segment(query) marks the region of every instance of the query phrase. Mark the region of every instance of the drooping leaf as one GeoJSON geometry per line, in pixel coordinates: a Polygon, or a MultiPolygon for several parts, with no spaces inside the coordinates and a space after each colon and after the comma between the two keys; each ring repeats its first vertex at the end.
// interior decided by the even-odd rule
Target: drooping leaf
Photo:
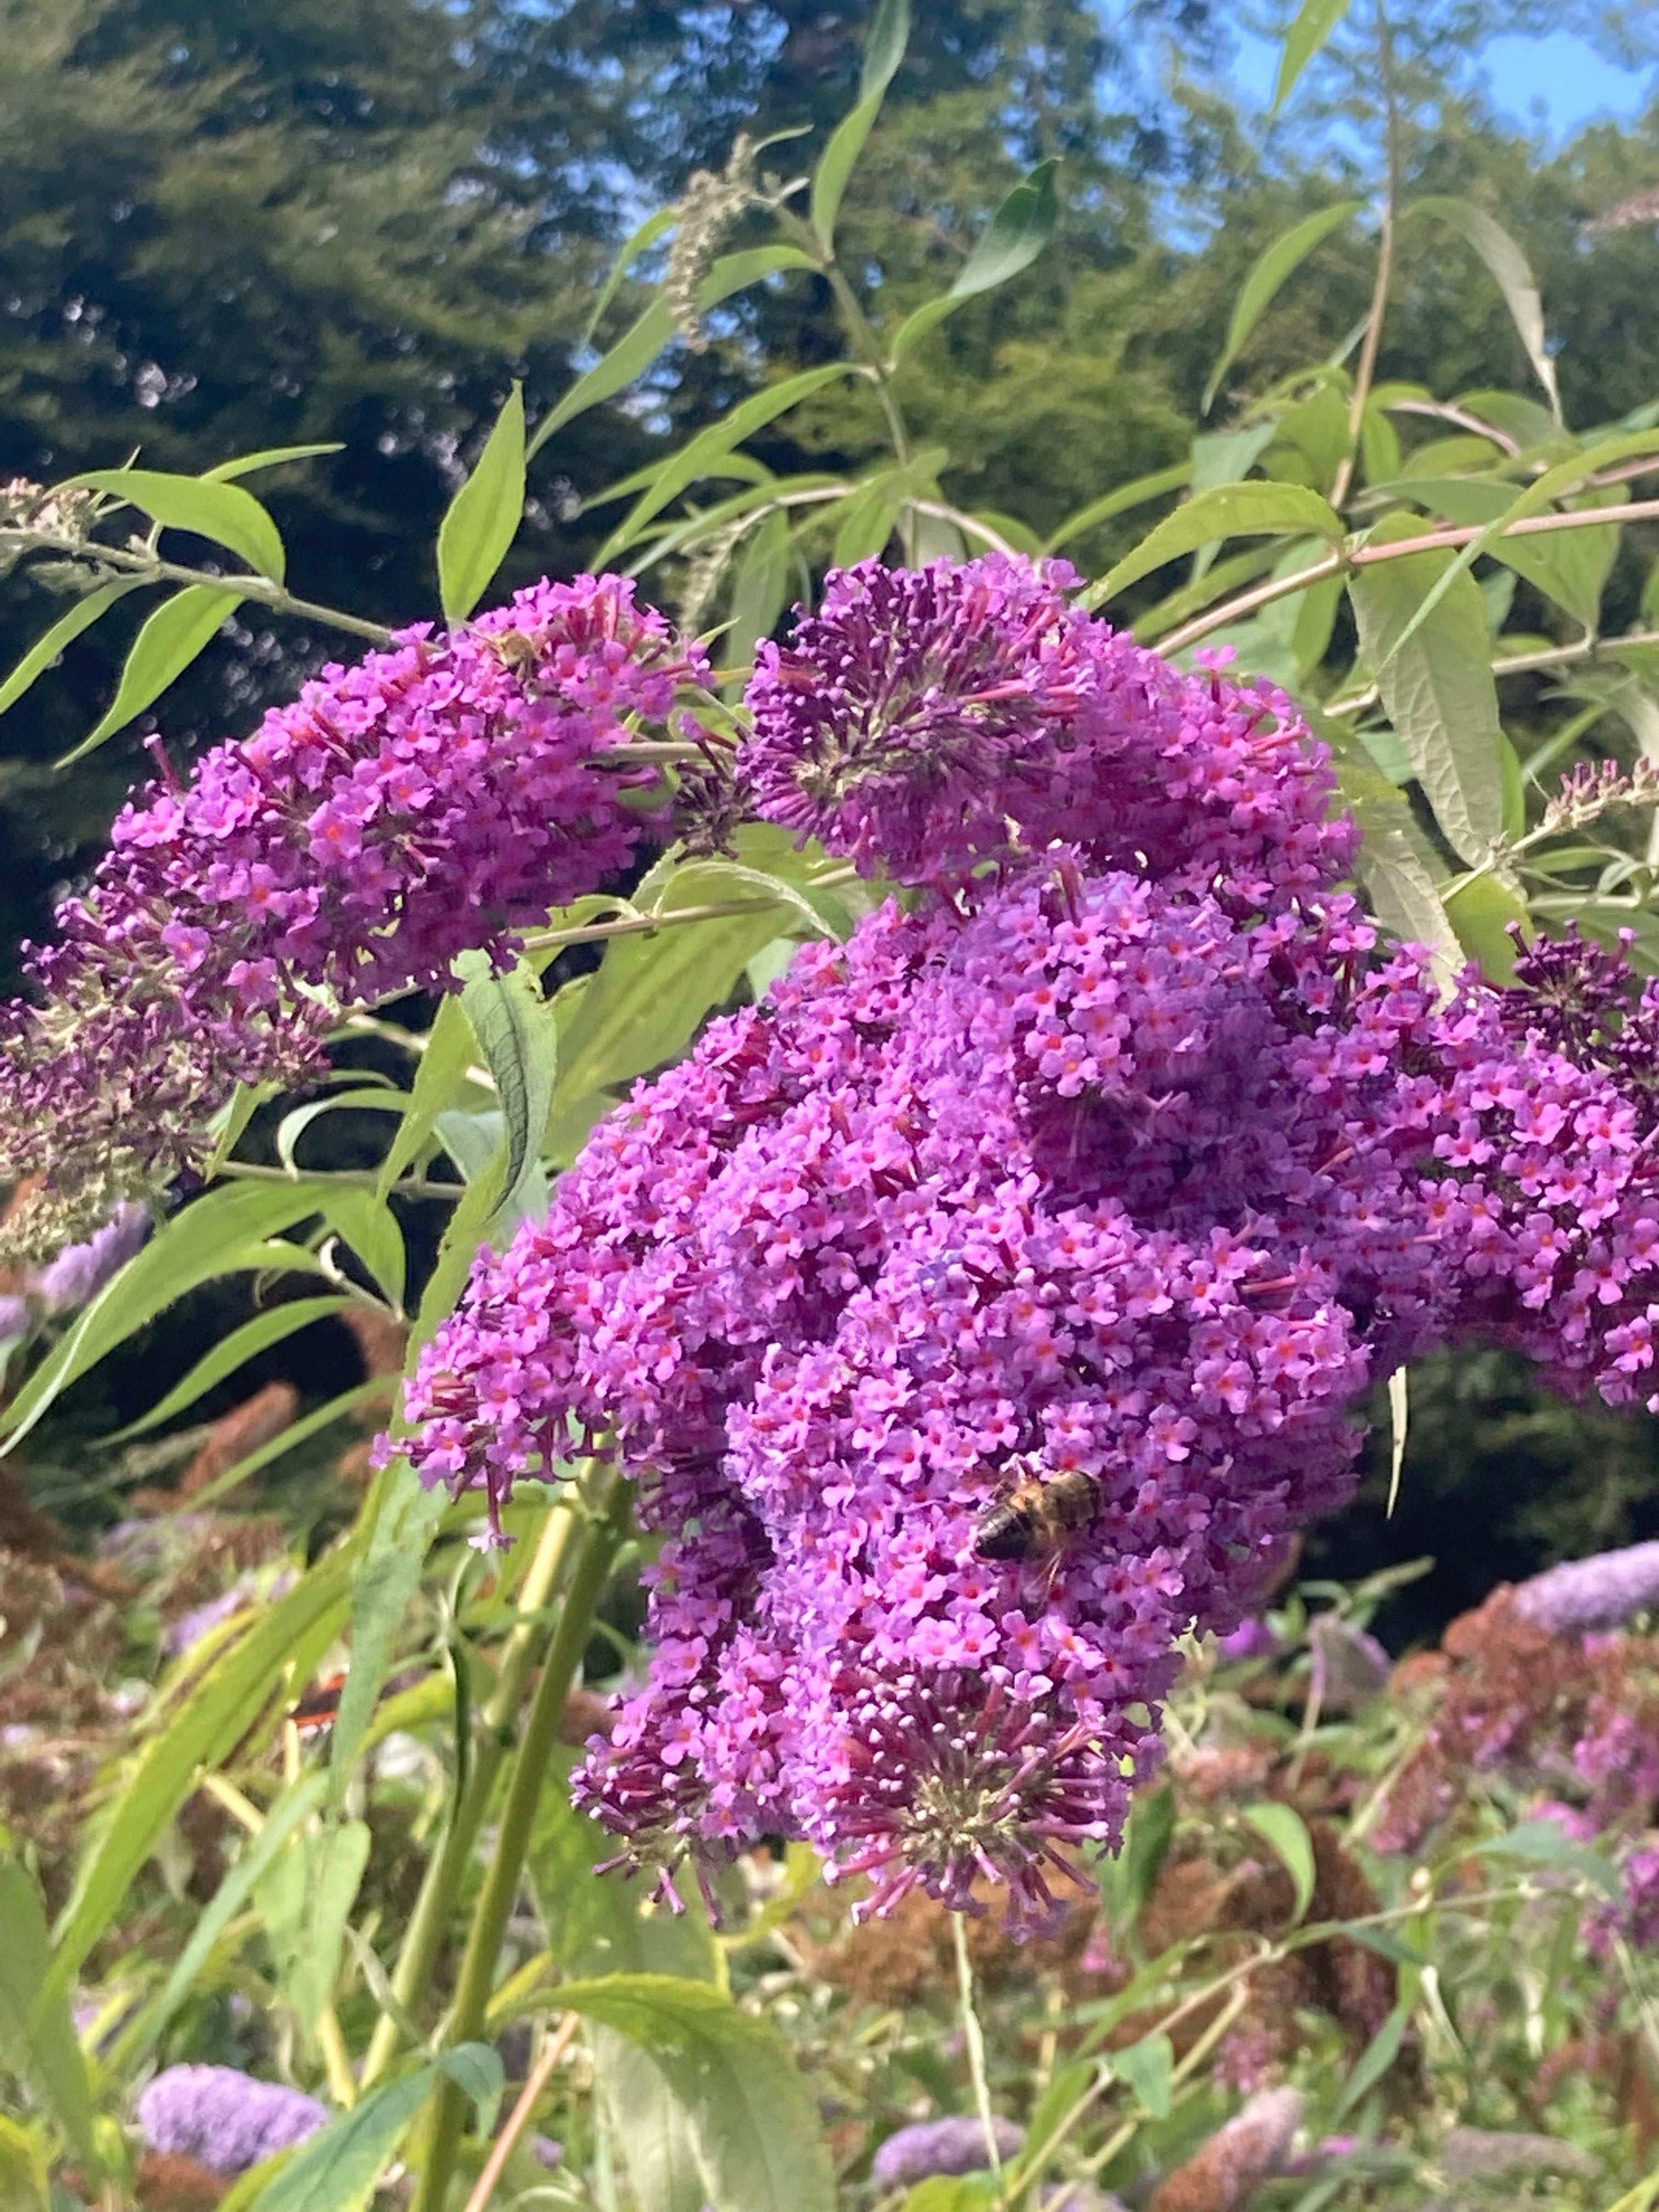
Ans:
{"type": "Polygon", "coordinates": [[[283,465],[345,451],[342,441],[324,441],[258,451],[253,453],[234,457],[202,472],[204,480],[215,482],[228,481],[283,465]]]}
{"type": "Polygon", "coordinates": [[[387,1203],[371,1190],[349,1185],[337,1185],[331,1188],[325,1205],[325,1217],[330,1228],[343,1239],[397,1309],[401,1310],[406,1279],[406,1257],[403,1229],[387,1203]]]}
{"type": "Polygon", "coordinates": [[[1304,72],[1346,16],[1351,0],[1304,0],[1286,34],[1269,116],[1271,120],[1281,112],[1304,72]]]}
{"type": "Polygon", "coordinates": [[[1337,545],[1345,536],[1343,523],[1324,499],[1306,487],[1263,481],[1217,486],[1183,503],[1160,523],[1087,594],[1084,604],[1095,606],[1109,601],[1132,583],[1176,558],[1235,536],[1313,535],[1337,545]]]}
{"type": "Polygon", "coordinates": [[[454,495],[441,526],[436,548],[441,601],[446,620],[453,625],[469,617],[493,581],[520,528],[526,495],[526,421],[521,384],[514,382],[473,471],[454,495]]]}
{"type": "Polygon", "coordinates": [[[1269,1844],[1291,1875],[1295,1891],[1295,1921],[1302,1921],[1313,1899],[1316,1876],[1313,1844],[1306,1825],[1293,1807],[1281,1802],[1264,1802],[1243,1809],[1242,1817],[1269,1844]]]}
{"type": "MultiPolygon", "coordinates": [[[[1455,850],[1470,865],[1479,865],[1502,834],[1504,813],[1498,701],[1490,666],[1485,611],[1478,588],[1466,574],[1455,575],[1425,621],[1420,617],[1425,594],[1446,581],[1453,556],[1447,551],[1429,551],[1368,565],[1352,574],[1349,586],[1365,663],[1376,674],[1385,710],[1407,749],[1440,827],[1455,850]]],[[[1393,516],[1371,533],[1373,544],[1416,533],[1415,520],[1393,516]]]]}
{"type": "Polygon", "coordinates": [[[1251,267],[1240,290],[1222,351],[1211,374],[1201,401],[1201,411],[1207,413],[1226,374],[1264,313],[1285,282],[1325,239],[1363,209],[1363,200],[1340,201],[1306,217],[1266,247],[1251,267]]]}
{"type": "Polygon", "coordinates": [[[109,1445],[124,1443],[171,1419],[261,1352],[316,1321],[340,1313],[352,1302],[342,1295],[330,1294],[283,1303],[256,1315],[219,1341],[149,1412],[103,1439],[109,1445]]]}
{"type": "Polygon", "coordinates": [[[438,1115],[459,1101],[477,1048],[459,994],[445,995],[427,1037],[404,1112],[379,1172],[375,1191],[383,1199],[390,1194],[404,1171],[416,1162],[433,1139],[438,1115]]]}
{"type": "Polygon", "coordinates": [[[33,1878],[16,1860],[0,1858],[0,2051],[9,2066],[32,2084],[78,2156],[96,2169],[100,2166],[94,2141],[93,2106],[85,2060],[74,2024],[64,1985],[52,1978],[51,1946],[40,1893],[33,1878]]]}
{"type": "Polygon", "coordinates": [[[909,0],[881,0],[866,44],[858,103],[836,128],[814,173],[809,210],[813,231],[827,256],[833,249],[835,226],[845,189],[878,112],[884,93],[902,59],[909,34],[909,0]]]}
{"type": "MultiPolygon", "coordinates": [[[[1589,632],[1598,629],[1602,591],[1618,551],[1620,528],[1615,520],[1603,526],[1559,532],[1494,538],[1488,550],[1492,555],[1562,606],[1589,632]]],[[[1483,526],[1504,514],[1514,503],[1515,486],[1488,479],[1407,477],[1388,487],[1392,494],[1419,501],[1454,525],[1483,526]]],[[[1598,508],[1622,504],[1627,495],[1625,486],[1613,486],[1594,495],[1598,508]]]]}
{"type": "Polygon", "coordinates": [[[469,951],[454,962],[455,971],[463,981],[461,1003],[493,1076],[507,1133],[508,1158],[501,1207],[515,1203],[538,1158],[556,1082],[559,1052],[559,1031],[534,969],[522,960],[504,975],[495,972],[486,954],[469,951]]]}
{"type": "Polygon", "coordinates": [[[0,687],[0,714],[4,714],[23,696],[42,673],[52,666],[67,646],[94,623],[117,601],[132,591],[144,586],[150,580],[135,575],[102,585],[76,602],[25,653],[0,687]]]}
{"type": "Polygon", "coordinates": [[[816,2108],[781,2038],[771,2023],[744,2011],[724,1992],[706,1984],[659,1974],[620,1974],[560,1984],[560,2005],[626,2035],[655,2066],[687,2116],[710,2187],[710,2200],[726,2212],[834,2212],[835,2187],[816,2108]]]}
{"type": "Polygon", "coordinates": [[[1439,219],[1462,236],[1480,257],[1500,289],[1535,374],[1547,396],[1555,422],[1561,422],[1561,407],[1557,375],[1548,348],[1539,287],[1523,251],[1507,230],[1489,212],[1462,198],[1432,194],[1412,203],[1403,212],[1406,216],[1425,215],[1439,219]]]}
{"type": "Polygon", "coordinates": [[[1356,2065],[1336,2106],[1333,2118],[1340,2118],[1361,2104],[1395,2063],[1416,2005],[1416,1976],[1411,1976],[1410,1985],[1371,2039],[1356,2065]]]}
{"type": "Polygon", "coordinates": [[[243,598],[236,590],[194,585],[185,586],[155,609],[143,625],[127,656],[114,700],[88,736],[54,764],[61,769],[79,761],[143,713],[200,655],[243,598]]]}
{"type": "Polygon", "coordinates": [[[751,662],[759,643],[770,635],[787,602],[790,581],[790,531],[787,514],[781,508],[769,513],[750,537],[733,579],[730,620],[723,648],[732,665],[745,666],[751,662]]]}
{"type": "Polygon", "coordinates": [[[240,556],[258,574],[279,585],[283,580],[285,560],[281,538],[270,516],[258,501],[238,485],[218,479],[130,468],[93,471],[73,478],[64,489],[82,487],[108,493],[145,513],[161,526],[179,528],[208,539],[240,556]]]}
{"type": "Polygon", "coordinates": [[[201,1674],[167,1724],[149,1740],[112,1800],[77,1872],[75,1888],[58,1923],[53,1974],[65,1986],[119,1911],[133,1880],[196,1785],[198,1768],[213,1765],[234,1748],[270,1702],[292,1660],[320,1635],[332,1634],[344,1618],[353,1552],[344,1546],[309,1569],[290,1592],[253,1616],[250,1627],[201,1674]]]}

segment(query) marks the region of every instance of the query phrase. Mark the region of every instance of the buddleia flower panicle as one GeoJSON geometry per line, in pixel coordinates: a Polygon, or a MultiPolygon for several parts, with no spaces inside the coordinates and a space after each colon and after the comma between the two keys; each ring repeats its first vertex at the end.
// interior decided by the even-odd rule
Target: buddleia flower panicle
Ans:
{"type": "Polygon", "coordinates": [[[1516,1609],[1528,1620],[1553,1635],[1568,1635],[1623,1626],[1639,1613],[1659,1607],[1659,1541],[1650,1541],[1558,1565],[1520,1584],[1514,1592],[1516,1609]]]}
{"type": "Polygon", "coordinates": [[[342,1012],[406,989],[444,984],[455,954],[527,925],[625,869],[649,825],[629,799],[657,772],[627,766],[626,744],[639,723],[663,724],[681,682],[702,680],[707,664],[656,615],[636,606],[629,580],[591,577],[528,587],[507,605],[445,635],[421,626],[352,667],[328,667],[249,738],[215,746],[184,783],[167,767],[125,807],[88,890],[58,908],[57,943],[33,951],[27,964],[40,1000],[5,1012],[0,1074],[0,1179],[50,1166],[47,1190],[6,1232],[15,1253],[41,1254],[97,1224],[119,1200],[156,1189],[207,1157],[210,1119],[240,1081],[302,1082],[319,1064],[327,1032],[342,1012]]]}
{"type": "MultiPolygon", "coordinates": [[[[985,2170],[991,2162],[984,2127],[976,2117],[953,2115],[901,2127],[884,2140],[875,2153],[871,2169],[871,2179],[882,2191],[909,2188],[933,2176],[957,2177],[985,2170]]],[[[992,2121],[1000,2159],[1011,2160],[1024,2146],[1024,2130],[1000,2116],[992,2121]]]]}
{"type": "Polygon", "coordinates": [[[1278,694],[1175,673],[1069,605],[1055,569],[1002,561],[832,577],[823,609],[757,675],[744,770],[763,811],[858,860],[928,884],[914,913],[884,906],[842,945],[806,945],[763,1004],[711,1025],[684,1064],[637,1088],[561,1182],[550,1214],[480,1266],[409,1389],[410,1455],[425,1480],[482,1492],[493,1528],[511,1485],[610,1435],[647,1524],[672,1533],[652,1594],[652,1668],[578,1778],[579,1793],[665,1882],[770,1832],[809,1838],[837,1873],[868,1875],[878,1911],[920,1887],[963,1911],[1005,1883],[1015,1925],[1054,1926],[1088,1851],[1119,1837],[1130,1790],[1160,1757],[1157,1711],[1194,1625],[1226,1636],[1261,1604],[1297,1529],[1351,1492],[1362,1400],[1394,1370],[1438,1344],[1500,1343],[1541,1361],[1565,1388],[1655,1404],[1659,1234],[1649,1010],[1615,961],[1534,952],[1505,992],[1470,975],[1447,1005],[1422,949],[1388,947],[1340,882],[1355,849],[1352,824],[1329,819],[1329,764],[1278,694]],[[1084,1481],[1062,1540],[1024,1559],[983,1555],[984,1518],[1018,1487],[1084,1481]]]}
{"type": "Polygon", "coordinates": [[[284,2085],[264,2081],[228,2066],[181,2063],[160,2073],[140,2094],[136,2106],[140,2131],[151,2151],[193,2158],[224,2178],[234,2177],[307,2139],[326,2124],[329,2112],[318,2100],[284,2085]]]}

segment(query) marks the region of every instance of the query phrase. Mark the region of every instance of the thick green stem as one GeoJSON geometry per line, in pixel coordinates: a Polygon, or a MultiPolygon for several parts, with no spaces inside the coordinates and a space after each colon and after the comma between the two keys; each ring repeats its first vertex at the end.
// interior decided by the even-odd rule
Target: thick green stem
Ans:
{"type": "MultiPolygon", "coordinates": [[[[594,1612],[622,1540],[624,1496],[612,1472],[605,1468],[583,1486],[588,1510],[572,1550],[572,1569],[559,1620],[514,1763],[493,1856],[473,1912],[445,2042],[451,2045],[477,2039],[483,2030],[506,1928],[518,1895],[533,1826],[566,1701],[592,1630],[594,1612]]],[[[466,2097],[447,2075],[435,2092],[412,2212],[442,2212],[465,2120],[466,2097]]]]}
{"type": "MultiPolygon", "coordinates": [[[[393,1975],[391,1989],[400,2009],[409,2010],[425,1994],[517,1721],[526,1680],[545,1632],[540,1618],[562,1577],[584,1522],[573,1483],[561,1486],[519,1593],[520,1621],[507,1638],[495,1686],[483,1714],[467,1783],[439,1851],[429,1860],[393,1975]]],[[[398,2027],[390,2010],[378,2021],[365,2062],[362,2086],[367,2089],[382,2073],[398,2049],[398,2027]]]]}

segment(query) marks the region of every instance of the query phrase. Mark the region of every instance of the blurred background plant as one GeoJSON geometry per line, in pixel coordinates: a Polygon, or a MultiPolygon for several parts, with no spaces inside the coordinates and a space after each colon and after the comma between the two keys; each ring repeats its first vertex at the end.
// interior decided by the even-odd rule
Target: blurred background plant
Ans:
{"type": "MultiPolygon", "coordinates": [[[[521,1493],[506,1562],[470,1549],[476,1510],[408,1498],[366,1464],[407,1349],[451,1303],[478,1237],[501,1238],[634,1076],[677,1057],[713,1007],[763,992],[803,937],[850,929],[866,891],[752,825],[731,860],[675,854],[529,942],[546,1013],[527,1045],[485,988],[352,1016],[320,1097],[239,1098],[209,1188],[135,1249],[122,1225],[0,1285],[11,1453],[0,1465],[1,2056],[18,2088],[0,2129],[0,2198],[22,2205],[488,2203],[661,2207],[1295,2207],[1652,2204],[1659,2034],[1651,1978],[1659,1661],[1638,1620],[1541,1621],[1493,1586],[1659,1531],[1652,1423],[1554,1401],[1498,1356],[1427,1365],[1379,1407],[1370,1481],[1249,1635],[1194,1649],[1169,1718],[1170,1765],[1093,1904],[1036,1950],[920,1903],[862,1929],[798,1845],[744,1859],[709,1921],[647,1911],[556,1785],[541,1792],[471,2020],[449,2002],[477,1948],[530,1681],[556,1685],[554,1784],[634,1663],[641,1543],[599,1487],[571,1512],[521,1493]],[[418,2113],[470,2100],[473,2127],[435,2180],[418,2113]],[[192,2071],[207,2065],[281,2084],[275,2104],[192,2071]]],[[[1495,109],[1481,71],[1492,35],[1564,27],[1559,9],[1309,3],[1272,23],[1280,122],[1227,96],[1237,32],[1190,0],[1110,19],[1081,3],[878,9],[201,7],[21,0],[7,13],[0,386],[12,679],[1,689],[9,939],[86,865],[158,719],[179,762],[368,635],[588,563],[623,568],[717,643],[726,684],[832,561],[1057,550],[1110,616],[1173,653],[1218,646],[1292,690],[1335,750],[1368,836],[1363,885],[1384,925],[1504,975],[1510,921],[1634,933],[1633,957],[1656,969],[1650,762],[1659,757],[1655,112],[1546,143],[1495,109]],[[291,584],[203,473],[236,466],[282,529],[291,584]]],[[[1569,26],[1640,72],[1656,58],[1646,16],[1584,6],[1569,26]]]]}

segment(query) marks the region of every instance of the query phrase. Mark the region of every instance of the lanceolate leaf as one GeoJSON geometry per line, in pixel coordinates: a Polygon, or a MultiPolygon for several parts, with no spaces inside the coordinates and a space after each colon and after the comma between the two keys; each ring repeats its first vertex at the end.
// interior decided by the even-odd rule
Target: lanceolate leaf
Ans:
{"type": "Polygon", "coordinates": [[[1242,1817],[1271,1847],[1291,1875],[1295,1894],[1295,1918],[1298,1922],[1304,1917],[1313,1899],[1316,1874],[1313,1846],[1306,1825],[1292,1807],[1280,1802],[1265,1802],[1243,1809],[1242,1817]]]}
{"type": "Polygon", "coordinates": [[[145,1433],[174,1417],[253,1357],[313,1322],[337,1314],[351,1304],[348,1297],[333,1294],[285,1302],[257,1315],[222,1340],[145,1414],[103,1440],[112,1446],[145,1433]]]}
{"type": "Polygon", "coordinates": [[[1290,27],[1283,51],[1270,115],[1275,118],[1285,105],[1303,72],[1346,16],[1351,0],[1304,0],[1290,27]]]}
{"type": "Polygon", "coordinates": [[[78,2157],[94,2166],[99,2164],[94,2135],[94,2115],[85,2062],[63,1987],[52,1981],[51,1948],[42,1905],[34,1881],[18,1861],[0,1860],[0,2052],[9,2067],[30,2081],[64,2132],[78,2157]]]}
{"type": "Polygon", "coordinates": [[[1339,544],[1345,535],[1343,523],[1322,497],[1305,487],[1258,480],[1216,487],[1189,500],[1164,519],[1088,594],[1085,604],[1097,605],[1110,599],[1133,582],[1182,556],[1235,536],[1313,535],[1339,544]]]}
{"type": "Polygon", "coordinates": [[[811,198],[811,218],[813,230],[826,254],[832,251],[836,222],[845,189],[878,114],[886,88],[901,62],[909,33],[909,0],[881,0],[867,42],[858,106],[836,127],[813,178],[811,198]]]}
{"type": "Polygon", "coordinates": [[[94,471],[70,480],[70,485],[106,492],[142,510],[163,527],[177,527],[207,538],[242,557],[257,573],[278,584],[283,580],[285,563],[282,541],[271,518],[258,501],[239,486],[220,480],[135,469],[94,471]]]}
{"type": "Polygon", "coordinates": [[[165,1224],[82,1311],[7,1409],[7,1429],[0,1451],[13,1449],[64,1389],[177,1298],[214,1275],[265,1265],[270,1256],[261,1243],[319,1210],[316,1186],[244,1182],[212,1189],[165,1224]]]}
{"type": "Polygon", "coordinates": [[[556,1080],[559,1042],[557,1027],[534,969],[523,962],[504,975],[494,972],[486,954],[472,951],[456,960],[455,969],[463,979],[462,1006],[494,1077],[507,1131],[508,1156],[502,1207],[514,1204],[538,1158],[556,1080]]]}
{"type": "Polygon", "coordinates": [[[368,2093],[350,2110],[299,2147],[252,2201],[248,2212],[361,2212],[368,2203],[410,2124],[426,2101],[438,2076],[447,2073],[477,2101],[492,2101],[499,2094],[501,2064],[489,2047],[469,2043],[455,2046],[435,2061],[368,2093]]]}
{"type": "Polygon", "coordinates": [[[725,2212],[833,2212],[836,2191],[813,2100],[796,2070],[782,2039],[770,2023],[743,2011],[723,1992],[703,1983],[657,1974],[618,1974],[560,1984],[556,2000],[562,2007],[623,2033],[651,2059],[684,2110],[696,2136],[699,2160],[709,2179],[709,2199],[725,2212]]]}
{"type": "Polygon", "coordinates": [[[1066,520],[1048,541],[1044,550],[1051,552],[1109,520],[1184,486],[1190,479],[1193,466],[1188,459],[1131,482],[1093,501],[1066,520]]]}
{"type": "Polygon", "coordinates": [[[1457,231],[1481,258],[1501,289],[1538,380],[1547,395],[1556,422],[1561,421],[1561,404],[1554,365],[1548,350],[1540,298],[1535,277],[1519,244],[1491,214],[1469,202],[1449,196],[1430,196],[1412,203],[1404,214],[1432,216],[1457,231]]]}
{"type": "Polygon", "coordinates": [[[891,349],[895,362],[966,301],[1009,281],[1037,259],[1058,222],[1059,206],[1054,181],[1058,163],[1051,160],[1039,166],[1007,195],[947,294],[915,310],[896,331],[891,349]]]}
{"type": "Polygon", "coordinates": [[[55,763],[60,769],[80,760],[144,712],[195,660],[219,631],[243,596],[236,591],[204,586],[187,586],[155,609],[141,629],[127,658],[114,701],[87,738],[55,763]]]}
{"type": "Polygon", "coordinates": [[[1297,223],[1264,250],[1247,276],[1237,299],[1224,347],[1206,386],[1201,404],[1204,412],[1209,410],[1225,375],[1261,316],[1288,278],[1326,238],[1364,208],[1363,200],[1346,200],[1319,210],[1297,223]]]}
{"type": "Polygon", "coordinates": [[[441,598],[445,618],[453,624],[470,616],[492,582],[515,537],[522,517],[526,492],[526,422],[521,385],[514,382],[472,473],[454,496],[440,528],[437,552],[441,598]]]}
{"type": "MultiPolygon", "coordinates": [[[[528,441],[526,457],[532,459],[547,440],[573,418],[634,383],[673,341],[676,328],[672,312],[664,299],[653,301],[597,364],[583,374],[541,422],[528,441]]],[[[777,270],[816,268],[812,258],[798,246],[780,243],[718,258],[698,289],[698,306],[705,312],[734,293],[777,270]]]]}
{"type": "MultiPolygon", "coordinates": [[[[1452,565],[1449,553],[1432,551],[1370,565],[1355,572],[1349,582],[1365,663],[1376,673],[1386,712],[1410,755],[1419,781],[1449,843],[1471,866],[1484,860],[1504,829],[1504,791],[1497,694],[1490,668],[1487,627],[1480,591],[1466,574],[1455,576],[1426,619],[1419,619],[1423,599],[1452,565]]],[[[1379,526],[1371,542],[1416,532],[1415,520],[1393,518],[1379,526]]]]}
{"type": "Polygon", "coordinates": [[[72,605],[25,653],[0,687],[0,714],[9,710],[55,662],[67,646],[90,627],[120,598],[145,584],[147,578],[124,578],[99,587],[72,605]]]}
{"type": "Polygon", "coordinates": [[[345,448],[341,441],[324,441],[258,451],[251,454],[234,457],[203,472],[204,481],[227,482],[283,465],[341,452],[345,448]]]}

